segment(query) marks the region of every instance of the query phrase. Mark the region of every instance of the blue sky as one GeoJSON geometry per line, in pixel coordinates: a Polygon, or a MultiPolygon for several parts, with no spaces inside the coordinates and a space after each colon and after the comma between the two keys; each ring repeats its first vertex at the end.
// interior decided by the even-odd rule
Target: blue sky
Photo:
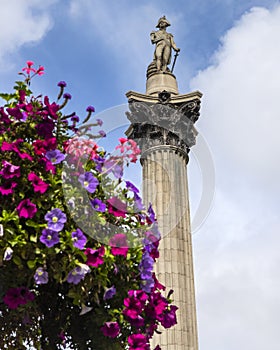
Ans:
{"type": "MultiPolygon", "coordinates": [[[[120,137],[125,127],[126,93],[129,89],[145,93],[145,76],[147,65],[152,61],[153,49],[148,36],[164,13],[172,24],[168,31],[173,33],[177,45],[181,50],[175,69],[180,92],[185,93],[198,89],[203,92],[201,117],[197,124],[199,135],[197,144],[192,150],[189,171],[192,217],[200,214],[199,201],[201,196],[216,193],[209,215],[202,225],[194,225],[193,245],[194,249],[200,349],[205,350],[248,350],[279,349],[278,325],[280,312],[279,256],[279,210],[280,144],[279,140],[280,120],[278,103],[280,87],[280,1],[234,0],[158,1],[66,0],[2,0],[0,30],[0,91],[9,91],[20,70],[28,59],[45,66],[46,74],[33,80],[33,92],[49,94],[55,99],[57,82],[64,79],[72,96],[70,111],[74,110],[82,117],[86,107],[91,103],[105,122],[104,127],[112,138],[120,137]],[[214,187],[212,182],[214,174],[216,179],[214,187]]],[[[128,175],[139,182],[139,167],[128,175]]]]}

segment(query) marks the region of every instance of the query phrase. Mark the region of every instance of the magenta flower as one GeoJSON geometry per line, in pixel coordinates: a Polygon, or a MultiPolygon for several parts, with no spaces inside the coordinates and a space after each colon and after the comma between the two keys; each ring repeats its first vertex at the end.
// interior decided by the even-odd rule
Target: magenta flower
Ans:
{"type": "Polygon", "coordinates": [[[80,266],[78,266],[71,271],[69,273],[67,277],[67,282],[70,283],[76,284],[80,283],[81,280],[84,279],[85,275],[90,272],[90,267],[84,264],[80,264],[80,266]]]}
{"type": "Polygon", "coordinates": [[[26,62],[27,66],[27,67],[22,68],[22,70],[24,73],[25,71],[27,75],[30,75],[31,71],[33,73],[37,72],[35,71],[37,70],[31,67],[35,64],[34,63],[33,61],[28,61],[26,62]]]}
{"type": "Polygon", "coordinates": [[[3,160],[2,163],[3,167],[0,173],[4,179],[9,179],[15,177],[20,177],[20,166],[16,166],[12,164],[5,160],[3,160]]]}
{"type": "Polygon", "coordinates": [[[34,277],[35,282],[37,285],[42,284],[47,284],[48,282],[48,272],[43,269],[45,268],[40,267],[38,269],[37,267],[34,277]]]}
{"type": "Polygon", "coordinates": [[[17,209],[19,216],[19,217],[23,217],[27,219],[29,218],[33,218],[37,211],[37,208],[35,204],[33,203],[28,199],[23,199],[19,204],[16,209],[17,209]]]}
{"type": "Polygon", "coordinates": [[[0,187],[0,193],[3,195],[8,195],[13,193],[13,189],[17,186],[17,183],[15,182],[6,182],[1,186],[0,187]]]}
{"type": "Polygon", "coordinates": [[[133,334],[128,337],[129,350],[137,349],[138,350],[149,350],[150,348],[149,344],[146,342],[148,341],[145,335],[143,334],[133,334]]]}
{"type": "Polygon", "coordinates": [[[29,291],[26,287],[20,287],[18,288],[10,288],[7,292],[3,298],[3,302],[11,309],[15,309],[20,305],[24,305],[30,301],[33,301],[35,297],[33,293],[29,291]]]}
{"type": "Polygon", "coordinates": [[[92,106],[88,106],[86,110],[88,112],[95,112],[95,108],[92,106]]]}
{"type": "Polygon", "coordinates": [[[59,243],[60,239],[59,238],[58,232],[48,229],[43,229],[42,233],[40,237],[40,241],[44,244],[49,248],[54,246],[55,244],[59,243]]]}
{"type": "Polygon", "coordinates": [[[72,97],[71,94],[67,93],[64,93],[63,95],[63,99],[64,97],[67,101],[69,98],[69,101],[72,97]]]}
{"type": "Polygon", "coordinates": [[[56,149],[56,150],[47,151],[46,154],[46,158],[53,164],[58,164],[62,162],[65,158],[65,154],[63,154],[60,150],[56,149]]]}
{"type": "Polygon", "coordinates": [[[78,179],[78,180],[87,191],[91,193],[95,192],[96,189],[99,183],[99,181],[95,178],[91,172],[87,172],[85,173],[80,175],[78,179]]]}
{"type": "Polygon", "coordinates": [[[56,85],[62,88],[66,87],[67,85],[65,81],[61,81],[56,85]]]}
{"type": "Polygon", "coordinates": [[[77,248],[81,250],[83,249],[87,241],[87,239],[83,233],[80,229],[75,230],[77,231],[72,232],[72,239],[73,245],[77,248]]]}
{"type": "Polygon", "coordinates": [[[118,323],[116,322],[105,322],[101,329],[104,335],[105,336],[113,338],[116,338],[120,332],[120,327],[118,323]]]}
{"type": "Polygon", "coordinates": [[[108,300],[112,298],[113,298],[116,293],[116,289],[113,285],[112,287],[106,289],[106,291],[105,291],[103,296],[103,300],[108,300]]]}
{"type": "Polygon", "coordinates": [[[45,217],[44,217],[47,222],[48,228],[49,229],[56,232],[60,232],[63,228],[65,223],[67,220],[66,214],[62,212],[59,208],[55,208],[46,214],[45,217]]]}
{"type": "Polygon", "coordinates": [[[48,188],[48,184],[46,183],[39,177],[33,172],[31,172],[28,176],[28,180],[31,181],[35,192],[40,192],[41,194],[45,193],[48,188]]]}
{"type": "Polygon", "coordinates": [[[127,256],[128,248],[127,238],[125,234],[119,233],[120,234],[116,234],[110,239],[109,244],[111,247],[111,251],[114,256],[119,255],[121,255],[125,257],[127,256]]]}
{"type": "Polygon", "coordinates": [[[101,246],[101,247],[95,250],[90,248],[86,248],[85,253],[86,257],[87,255],[87,260],[86,264],[90,266],[97,267],[102,264],[103,264],[104,260],[103,257],[105,253],[105,249],[104,246],[101,246]]]}
{"type": "Polygon", "coordinates": [[[158,319],[161,323],[164,328],[169,328],[177,324],[176,313],[178,307],[171,305],[170,310],[166,311],[159,316],[158,319]]]}
{"type": "Polygon", "coordinates": [[[94,200],[90,200],[90,202],[92,206],[95,211],[104,212],[105,212],[106,208],[106,204],[101,201],[100,199],[96,198],[92,199],[94,200]]]}
{"type": "Polygon", "coordinates": [[[127,210],[126,204],[116,197],[113,197],[107,200],[108,205],[109,204],[108,208],[108,212],[112,214],[117,217],[125,217],[127,210]]]}

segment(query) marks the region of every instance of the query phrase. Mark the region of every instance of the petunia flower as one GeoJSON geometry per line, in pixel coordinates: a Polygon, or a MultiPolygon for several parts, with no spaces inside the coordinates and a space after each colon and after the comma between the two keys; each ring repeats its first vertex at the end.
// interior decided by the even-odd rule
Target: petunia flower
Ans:
{"type": "Polygon", "coordinates": [[[13,253],[13,249],[9,247],[7,247],[4,253],[4,255],[3,260],[6,261],[7,261],[11,260],[13,253]]]}
{"type": "Polygon", "coordinates": [[[80,264],[80,266],[78,266],[71,271],[69,273],[67,277],[67,282],[69,283],[78,284],[83,278],[84,280],[85,275],[90,272],[90,267],[84,264],[80,264]]]}
{"type": "Polygon", "coordinates": [[[33,293],[29,291],[26,287],[20,287],[18,288],[10,288],[7,292],[3,298],[3,302],[11,309],[16,309],[19,305],[24,305],[30,301],[33,301],[35,297],[33,293]]]}
{"type": "Polygon", "coordinates": [[[106,204],[101,201],[100,199],[96,198],[92,199],[94,200],[90,200],[90,204],[91,202],[92,207],[95,211],[104,212],[105,212],[106,208],[106,204]]]}
{"type": "Polygon", "coordinates": [[[15,182],[6,182],[1,186],[0,187],[0,193],[3,195],[8,195],[12,194],[14,190],[13,190],[18,184],[15,182]]]}
{"type": "Polygon", "coordinates": [[[38,269],[37,267],[34,277],[35,282],[37,285],[42,284],[47,284],[48,282],[48,273],[43,267],[39,267],[38,269]]]}
{"type": "Polygon", "coordinates": [[[116,289],[115,286],[113,286],[111,287],[106,289],[103,296],[103,300],[108,300],[112,298],[113,298],[116,293],[116,289]]]}
{"type": "Polygon", "coordinates": [[[62,212],[59,208],[55,208],[46,214],[45,217],[44,217],[47,222],[48,228],[49,229],[53,231],[59,232],[63,229],[64,225],[67,220],[66,214],[62,212]]]}
{"type": "Polygon", "coordinates": [[[33,218],[37,211],[37,208],[35,204],[30,201],[30,199],[23,199],[19,204],[16,209],[17,209],[19,216],[19,217],[23,217],[27,219],[29,218],[33,218]]]}
{"type": "Polygon", "coordinates": [[[83,233],[80,229],[75,230],[77,231],[72,232],[71,237],[72,235],[72,241],[74,246],[79,249],[82,250],[84,247],[87,241],[87,239],[83,233]]]}
{"type": "Polygon", "coordinates": [[[90,266],[97,267],[103,264],[104,260],[103,258],[105,253],[105,249],[104,246],[101,246],[101,247],[97,249],[87,248],[86,247],[85,254],[87,257],[87,259],[86,264],[90,266]]]}
{"type": "Polygon", "coordinates": [[[114,256],[119,255],[121,255],[125,257],[127,256],[128,248],[127,238],[125,234],[119,233],[120,234],[116,234],[110,239],[109,244],[111,247],[111,251],[114,256]]]}
{"type": "Polygon", "coordinates": [[[116,322],[105,322],[103,326],[102,325],[101,330],[104,335],[105,336],[113,338],[116,338],[120,332],[120,327],[118,323],[116,322]]]}
{"type": "Polygon", "coordinates": [[[60,150],[56,149],[56,150],[47,151],[46,154],[46,158],[53,164],[58,164],[62,162],[65,158],[66,156],[60,150]]]}
{"type": "Polygon", "coordinates": [[[59,243],[60,239],[59,238],[58,232],[51,230],[47,228],[48,229],[43,229],[42,233],[40,237],[40,241],[44,244],[49,248],[54,246],[55,244],[59,243]]]}
{"type": "Polygon", "coordinates": [[[45,193],[48,188],[49,185],[46,183],[39,177],[33,172],[30,172],[28,176],[28,180],[31,181],[32,184],[35,192],[40,192],[41,194],[45,193]]]}
{"type": "Polygon", "coordinates": [[[108,205],[108,212],[112,214],[117,217],[125,217],[126,215],[127,209],[126,204],[122,202],[119,198],[115,197],[111,197],[111,198],[107,200],[108,205]]]}
{"type": "Polygon", "coordinates": [[[85,173],[80,175],[78,179],[78,180],[87,191],[91,193],[95,192],[96,189],[99,183],[98,179],[94,177],[92,173],[91,172],[87,172],[85,173]]]}
{"type": "Polygon", "coordinates": [[[129,350],[137,349],[142,350],[148,350],[150,349],[150,345],[148,343],[147,337],[143,334],[133,334],[128,337],[129,350]]]}
{"type": "Polygon", "coordinates": [[[9,179],[15,177],[20,177],[20,166],[17,166],[12,164],[5,160],[3,160],[2,163],[3,167],[0,172],[0,176],[1,174],[4,179],[9,179]]]}

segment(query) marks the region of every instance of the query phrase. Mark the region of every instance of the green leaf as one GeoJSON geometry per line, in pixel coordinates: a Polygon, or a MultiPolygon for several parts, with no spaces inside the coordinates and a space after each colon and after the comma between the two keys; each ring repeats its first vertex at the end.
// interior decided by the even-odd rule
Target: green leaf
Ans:
{"type": "Polygon", "coordinates": [[[29,269],[33,269],[36,265],[36,260],[29,260],[28,262],[27,260],[27,264],[29,269]]]}

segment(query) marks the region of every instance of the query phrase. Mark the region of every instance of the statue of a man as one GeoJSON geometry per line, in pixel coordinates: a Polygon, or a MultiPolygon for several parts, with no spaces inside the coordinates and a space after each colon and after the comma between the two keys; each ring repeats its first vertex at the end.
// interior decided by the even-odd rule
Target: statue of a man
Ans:
{"type": "Polygon", "coordinates": [[[171,25],[164,15],[158,21],[156,28],[160,30],[151,32],[150,36],[152,44],[156,44],[154,55],[154,59],[156,62],[157,71],[166,72],[167,66],[171,61],[171,56],[172,48],[177,52],[181,51],[176,45],[173,38],[173,35],[167,32],[166,33],[166,28],[171,25]]]}

